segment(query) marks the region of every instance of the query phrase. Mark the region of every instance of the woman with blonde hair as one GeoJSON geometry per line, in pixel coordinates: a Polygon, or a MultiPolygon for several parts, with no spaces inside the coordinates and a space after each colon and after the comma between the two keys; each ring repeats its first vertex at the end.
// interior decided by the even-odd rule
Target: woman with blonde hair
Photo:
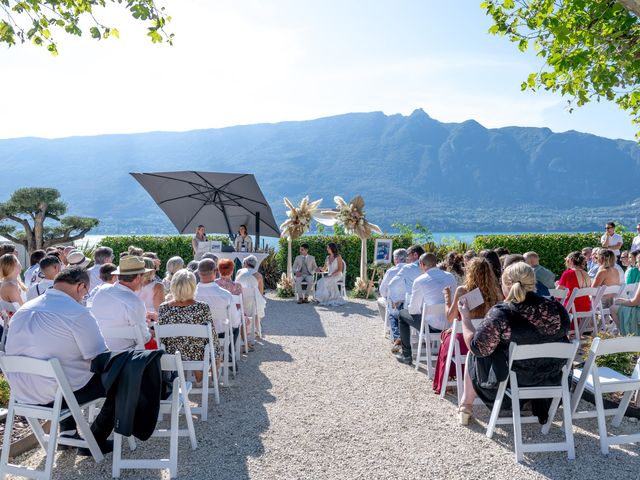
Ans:
{"type": "MultiPolygon", "coordinates": [[[[568,313],[560,303],[536,294],[536,277],[533,269],[524,262],[518,262],[505,269],[502,276],[502,290],[506,300],[494,306],[488,311],[485,319],[476,331],[471,321],[472,316],[464,300],[460,301],[458,307],[462,318],[464,339],[470,351],[468,359],[469,374],[474,391],[467,397],[467,402],[473,402],[473,392],[492,410],[499,383],[507,378],[509,343],[514,342],[520,345],[554,342],[569,343],[568,334],[570,323],[568,313]]],[[[515,361],[511,369],[516,373],[519,385],[523,387],[550,385],[559,385],[565,360],[552,358],[515,361]]],[[[532,401],[533,414],[537,416],[541,424],[547,422],[550,399],[538,399],[532,401]]],[[[467,424],[472,413],[471,409],[472,403],[460,407],[459,418],[461,424],[467,424]]],[[[503,408],[508,409],[510,405],[506,396],[503,402],[503,408]]]]}
{"type": "Polygon", "coordinates": [[[26,287],[20,279],[20,275],[22,267],[17,257],[12,254],[5,254],[0,257],[0,300],[21,305],[26,301],[26,287]]]}
{"type": "Polygon", "coordinates": [[[178,256],[175,256],[170,258],[167,262],[166,267],[166,274],[163,280],[163,285],[165,290],[165,294],[169,294],[170,290],[170,287],[173,275],[178,271],[184,268],[185,264],[182,258],[178,256]]]}
{"type": "MultiPolygon", "coordinates": [[[[471,258],[467,265],[463,284],[457,288],[452,302],[447,288],[445,292],[445,302],[448,308],[447,317],[448,321],[452,322],[459,319],[458,302],[460,297],[477,288],[481,291],[484,303],[470,311],[472,319],[483,319],[488,310],[503,299],[501,291],[491,266],[487,260],[481,257],[471,258]]],[[[441,344],[436,365],[432,389],[439,395],[444,381],[443,377],[446,366],[446,361],[451,340],[451,328],[443,332],[441,336],[441,344]]],[[[458,334],[458,340],[460,344],[460,353],[465,356],[468,350],[464,342],[462,334],[458,334]]],[[[455,376],[455,369],[450,368],[450,375],[455,376]]],[[[465,401],[464,395],[462,401],[463,405],[465,401]]],[[[469,376],[465,374],[465,378],[469,376]]]]}
{"type": "MultiPolygon", "coordinates": [[[[210,323],[212,328],[216,360],[220,355],[220,345],[209,305],[195,300],[196,279],[194,274],[185,269],[181,269],[174,274],[171,281],[171,289],[172,300],[160,305],[158,313],[158,324],[192,324],[201,325],[205,323],[210,323]]],[[[172,354],[179,350],[184,361],[191,361],[203,360],[206,339],[189,337],[168,337],[162,339],[166,352],[172,354]]],[[[202,382],[202,372],[194,372],[197,382],[202,382]]]]}
{"type": "Polygon", "coordinates": [[[142,257],[145,263],[145,268],[151,270],[143,275],[141,289],[135,293],[142,299],[145,305],[148,319],[153,320],[157,320],[157,313],[161,304],[165,301],[165,291],[163,283],[156,279],[156,270],[155,263],[152,258],[146,257],[142,257]]]}
{"type": "MultiPolygon", "coordinates": [[[[615,286],[620,285],[625,281],[623,281],[616,265],[617,260],[613,251],[608,249],[601,249],[597,259],[599,266],[598,271],[593,281],[591,286],[595,288],[603,286],[615,286]]],[[[611,306],[616,295],[614,294],[610,294],[602,297],[602,308],[608,308],[611,306]]]]}

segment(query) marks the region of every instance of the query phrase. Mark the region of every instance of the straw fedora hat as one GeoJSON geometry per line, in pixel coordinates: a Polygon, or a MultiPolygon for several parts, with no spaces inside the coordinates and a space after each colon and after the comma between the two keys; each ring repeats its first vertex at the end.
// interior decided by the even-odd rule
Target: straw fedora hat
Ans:
{"type": "Polygon", "coordinates": [[[87,258],[81,251],[77,250],[73,250],[67,254],[67,262],[69,267],[75,266],[85,268],[88,266],[92,259],[87,258]]]}
{"type": "Polygon", "coordinates": [[[153,269],[145,268],[145,262],[141,257],[133,256],[129,255],[121,258],[118,268],[112,272],[112,275],[132,275],[141,274],[153,271],[153,269]]]}

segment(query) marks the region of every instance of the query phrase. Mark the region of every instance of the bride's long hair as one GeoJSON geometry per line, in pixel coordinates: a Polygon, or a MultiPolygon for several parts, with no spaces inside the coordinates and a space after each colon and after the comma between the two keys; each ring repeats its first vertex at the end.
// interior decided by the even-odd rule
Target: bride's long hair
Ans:
{"type": "Polygon", "coordinates": [[[336,243],[332,242],[330,242],[327,246],[331,252],[334,257],[337,257],[339,254],[338,247],[336,243]]]}

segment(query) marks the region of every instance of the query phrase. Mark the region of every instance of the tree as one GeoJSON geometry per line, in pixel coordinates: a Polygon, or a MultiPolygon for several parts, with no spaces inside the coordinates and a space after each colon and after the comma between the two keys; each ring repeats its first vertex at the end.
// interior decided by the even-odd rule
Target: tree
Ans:
{"type": "Polygon", "coordinates": [[[536,90],[540,88],[569,96],[569,110],[573,110],[574,105],[581,106],[591,101],[605,99],[616,103],[630,114],[633,124],[639,126],[636,136],[640,141],[640,25],[640,0],[487,0],[480,5],[494,21],[489,33],[507,36],[510,41],[517,43],[520,50],[525,51],[532,47],[545,62],[540,71],[530,74],[521,86],[523,90],[527,89],[536,90]]]}
{"type": "Polygon", "coordinates": [[[81,36],[83,32],[81,25],[83,21],[89,23],[89,31],[92,38],[98,40],[112,36],[120,37],[117,29],[101,23],[95,12],[111,3],[116,3],[127,8],[135,19],[148,22],[147,34],[154,43],[166,41],[172,45],[173,34],[169,34],[163,29],[172,18],[165,14],[164,7],[158,8],[154,0],[0,0],[0,44],[11,46],[29,41],[37,45],[45,46],[53,55],[57,55],[57,45],[53,33],[64,32],[73,35],[81,36]]]}
{"type": "Polygon", "coordinates": [[[71,242],[82,238],[100,222],[94,218],[74,216],[63,216],[67,210],[67,205],[61,200],[59,190],[52,188],[22,188],[15,191],[7,202],[0,203],[0,234],[12,241],[23,246],[30,253],[37,249],[43,249],[53,245],[71,242]],[[4,223],[8,220],[21,226],[24,232],[16,232],[16,227],[10,224],[4,223]],[[59,222],[58,226],[51,226],[51,220],[59,222]]]}

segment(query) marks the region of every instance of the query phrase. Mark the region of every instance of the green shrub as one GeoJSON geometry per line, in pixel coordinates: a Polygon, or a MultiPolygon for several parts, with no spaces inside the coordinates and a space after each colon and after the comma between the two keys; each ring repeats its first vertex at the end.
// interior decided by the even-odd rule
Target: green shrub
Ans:
{"type": "Polygon", "coordinates": [[[0,375],[0,406],[7,407],[9,401],[10,395],[10,387],[8,382],[4,376],[0,375]]]}
{"type": "Polygon", "coordinates": [[[265,288],[269,289],[273,289],[277,288],[277,284],[280,279],[281,272],[279,270],[278,263],[276,257],[275,249],[273,247],[269,247],[264,251],[269,255],[260,263],[260,271],[263,275],[265,288]]]}
{"type": "MultiPolygon", "coordinates": [[[[124,251],[131,245],[141,248],[145,251],[155,252],[159,257],[161,261],[161,269],[159,273],[163,277],[166,263],[172,256],[180,256],[184,260],[186,264],[193,259],[193,252],[191,244],[192,240],[192,236],[184,236],[176,235],[174,236],[109,236],[105,237],[101,240],[100,245],[109,247],[113,249],[115,257],[115,263],[117,264],[119,260],[119,254],[124,251]]],[[[208,236],[208,240],[221,240],[225,246],[230,243],[228,236],[208,236]]]]}
{"type": "MultiPolygon", "coordinates": [[[[636,363],[640,354],[639,352],[622,352],[612,354],[602,355],[596,358],[596,363],[598,367],[607,367],[626,376],[630,376],[635,368],[636,363]]],[[[584,361],[587,358],[591,347],[592,339],[590,338],[584,343],[584,361]]],[[[620,338],[619,337],[601,332],[596,335],[602,339],[620,338]]]]}
{"type": "MultiPolygon", "coordinates": [[[[309,244],[309,254],[314,256],[319,267],[321,267],[324,263],[327,254],[326,247],[328,243],[333,242],[337,244],[339,251],[347,265],[346,286],[350,289],[359,275],[360,261],[360,251],[361,241],[357,236],[353,235],[327,236],[313,235],[309,235],[298,238],[292,242],[292,262],[298,254],[300,244],[305,243],[309,244]]],[[[373,259],[375,242],[375,238],[392,238],[393,242],[392,249],[407,248],[412,244],[412,239],[410,235],[396,235],[398,236],[375,237],[367,241],[368,260],[373,259]]],[[[281,272],[286,272],[287,266],[287,238],[281,238],[279,244],[279,249],[276,255],[279,267],[281,272]]]]}
{"type": "MultiPolygon", "coordinates": [[[[505,247],[512,253],[518,253],[522,254],[528,251],[535,251],[540,257],[540,263],[559,276],[565,269],[564,260],[569,252],[580,250],[585,247],[593,247],[600,246],[600,239],[603,233],[592,233],[558,234],[538,234],[496,235],[476,236],[474,240],[474,248],[478,251],[485,249],[493,249],[499,247],[505,247]]],[[[629,249],[634,234],[630,232],[623,232],[623,249],[629,249]]]]}

